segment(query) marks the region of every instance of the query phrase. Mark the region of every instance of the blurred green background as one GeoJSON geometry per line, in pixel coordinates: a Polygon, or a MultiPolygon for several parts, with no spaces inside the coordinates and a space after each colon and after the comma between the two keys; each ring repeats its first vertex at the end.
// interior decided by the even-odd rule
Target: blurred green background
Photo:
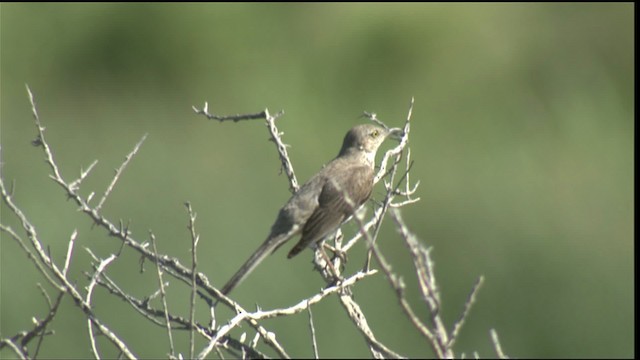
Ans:
{"type": "MultiPolygon", "coordinates": [[[[89,4],[1,4],[1,174],[8,183],[15,179],[15,200],[33,222],[56,260],[63,262],[69,236],[75,228],[80,233],[70,277],[86,284],[82,271],[88,267],[87,245],[103,258],[118,250],[118,242],[90,224],[49,178],[41,150],[29,144],[36,136],[24,83],[33,89],[47,136],[65,179],[72,180],[96,158],[100,161],[80,190],[100,197],[120,163],[144,133],[150,134],[105,204],[104,213],[115,221],[130,221],[134,236],[145,241],[151,228],[158,240],[159,249],[190,263],[187,216],[182,202],[191,201],[198,215],[200,270],[220,286],[265,237],[278,210],[290,194],[275,151],[261,120],[219,124],[195,115],[190,107],[209,101],[210,111],[221,114],[286,110],[279,123],[301,182],[337,153],[346,129],[359,122],[363,110],[372,111],[391,126],[402,125],[411,96],[415,97],[412,138],[413,180],[420,180],[419,203],[402,210],[408,225],[433,251],[442,294],[444,317],[450,327],[457,318],[475,279],[482,274],[486,280],[455,349],[458,355],[494,357],[488,329],[496,328],[506,353],[514,357],[632,357],[634,353],[633,236],[634,25],[633,4],[89,4]]],[[[35,284],[44,281],[15,242],[2,234],[1,248],[0,333],[6,337],[31,327],[31,316],[44,317],[47,307],[35,284]]],[[[266,308],[293,304],[323,286],[310,266],[310,251],[288,262],[282,250],[271,257],[234,294],[249,310],[257,303],[266,308]]],[[[429,357],[433,354],[402,314],[383,276],[376,276],[355,287],[355,294],[379,340],[407,357],[429,357]]],[[[142,357],[163,357],[168,351],[165,329],[140,321],[127,305],[98,290],[95,310],[142,357]]],[[[321,357],[369,357],[365,344],[334,297],[313,308],[321,357]]],[[[53,327],[57,334],[45,340],[40,357],[90,357],[85,322],[67,297],[53,327]]],[[[136,255],[127,250],[108,273],[139,298],[153,293],[158,285],[151,265],[139,275],[136,255]]],[[[266,322],[293,357],[312,357],[306,312],[289,319],[266,322]]],[[[416,286],[406,249],[387,220],[379,244],[407,283],[416,286]]],[[[169,288],[170,306],[178,313],[187,316],[188,292],[174,280],[169,288]]],[[[350,272],[361,265],[365,246],[361,244],[350,253],[350,272]]],[[[421,316],[427,317],[417,291],[412,288],[408,295],[421,316]]],[[[18,223],[2,204],[2,223],[18,228],[18,223]]],[[[187,334],[178,335],[178,350],[187,355],[187,334]]],[[[106,356],[116,356],[109,345],[100,340],[106,356]]],[[[207,321],[207,310],[198,308],[201,321],[207,321]]]]}

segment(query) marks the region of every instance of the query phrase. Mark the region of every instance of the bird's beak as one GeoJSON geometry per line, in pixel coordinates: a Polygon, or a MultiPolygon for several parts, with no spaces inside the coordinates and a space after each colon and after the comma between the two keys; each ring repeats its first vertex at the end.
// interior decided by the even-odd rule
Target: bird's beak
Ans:
{"type": "Polygon", "coordinates": [[[401,140],[404,135],[404,131],[400,128],[390,128],[388,131],[387,138],[392,139],[397,141],[401,141],[401,140]]]}

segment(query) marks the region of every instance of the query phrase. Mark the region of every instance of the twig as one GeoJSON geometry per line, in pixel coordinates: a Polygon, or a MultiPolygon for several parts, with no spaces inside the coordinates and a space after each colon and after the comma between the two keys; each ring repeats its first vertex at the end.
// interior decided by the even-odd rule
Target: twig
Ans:
{"type": "Polygon", "coordinates": [[[360,307],[354,300],[352,296],[342,295],[340,297],[341,303],[346,310],[350,318],[364,337],[367,342],[370,351],[375,358],[405,358],[405,357],[393,351],[376,339],[367,321],[365,316],[360,307]]]}
{"type": "Polygon", "coordinates": [[[317,341],[315,328],[313,320],[313,316],[311,308],[311,306],[307,305],[307,308],[309,316],[309,325],[311,333],[312,342],[312,346],[315,359],[319,359],[317,341]]]}
{"type": "Polygon", "coordinates": [[[188,211],[189,219],[188,229],[190,230],[191,240],[192,263],[191,272],[192,276],[191,283],[190,321],[191,326],[190,333],[190,347],[189,358],[193,358],[195,349],[194,327],[193,325],[195,317],[195,311],[196,303],[195,305],[197,285],[196,281],[197,255],[197,247],[199,240],[199,235],[196,234],[195,225],[196,215],[193,211],[190,203],[186,201],[185,205],[188,211]]]}
{"type": "MultiPolygon", "coordinates": [[[[44,132],[45,128],[41,124],[37,111],[35,103],[34,97],[28,85],[26,85],[26,89],[28,93],[29,99],[31,105],[32,113],[34,117],[36,126],[38,133],[37,138],[31,143],[35,146],[41,146],[45,152],[46,159],[53,173],[53,179],[59,183],[65,183],[61,176],[57,167],[54,162],[52,153],[50,150],[49,146],[44,139],[44,132]]],[[[75,193],[75,190],[71,191],[75,193]]]]}
{"type": "Polygon", "coordinates": [[[135,146],[133,150],[125,157],[125,161],[121,164],[119,168],[115,170],[115,174],[111,182],[107,188],[103,196],[95,208],[95,212],[99,212],[102,206],[110,194],[123,171],[126,167],[132,158],[136,155],[147,136],[147,134],[144,134],[139,142],[135,146]]]}
{"type": "Polygon", "coordinates": [[[464,309],[460,317],[454,325],[452,330],[448,347],[452,348],[454,344],[458,337],[460,331],[467,318],[474,303],[475,303],[478,292],[484,281],[484,277],[480,276],[474,285],[465,303],[464,309]]]}
{"type": "Polygon", "coordinates": [[[262,112],[251,114],[247,114],[225,115],[224,116],[208,113],[208,102],[205,102],[203,108],[199,109],[194,106],[192,108],[196,114],[202,115],[206,116],[209,120],[217,120],[220,122],[226,121],[230,121],[237,122],[241,120],[263,119],[267,116],[264,111],[262,112]]]}
{"type": "MultiPolygon", "coordinates": [[[[393,183],[396,173],[397,173],[398,165],[401,159],[401,152],[397,154],[394,162],[391,169],[388,182],[385,179],[385,187],[387,188],[387,192],[381,208],[380,214],[377,218],[375,224],[374,233],[370,240],[375,243],[378,237],[379,232],[381,228],[382,221],[386,213],[391,205],[397,190],[405,177],[405,176],[402,176],[394,190],[388,183],[393,183]]],[[[372,249],[369,249],[367,253],[367,257],[364,268],[369,270],[371,263],[372,253],[372,249]]],[[[405,173],[405,175],[410,171],[408,169],[405,173]]],[[[408,133],[405,133],[405,136],[408,136],[408,133]]]]}
{"type": "Polygon", "coordinates": [[[19,357],[24,359],[33,358],[37,358],[44,336],[48,334],[46,328],[56,315],[64,293],[60,291],[54,303],[52,303],[45,290],[38,283],[38,286],[46,300],[50,310],[44,320],[38,320],[33,318],[35,325],[33,329],[27,332],[21,332],[9,339],[0,339],[0,350],[5,346],[8,346],[14,350],[19,357]],[[27,345],[37,336],[39,341],[36,345],[33,356],[28,356],[28,349],[27,345]],[[20,346],[14,342],[20,340],[20,346]]]}
{"type": "MultiPolygon", "coordinates": [[[[35,334],[40,333],[38,337],[38,342],[34,351],[33,356],[34,359],[38,357],[39,352],[46,333],[46,328],[49,322],[53,320],[53,319],[57,313],[58,308],[65,293],[60,291],[57,297],[55,303],[52,303],[45,289],[38,283],[38,287],[45,298],[49,307],[49,313],[44,321],[38,322],[38,326],[32,331],[35,334]]],[[[22,342],[22,343],[25,348],[29,340],[26,335],[22,342]]]]}
{"type": "Polygon", "coordinates": [[[493,344],[494,344],[494,348],[499,359],[508,359],[509,357],[503,352],[498,336],[497,332],[495,329],[491,329],[490,332],[493,344]]]}
{"type": "MultiPolygon", "coordinates": [[[[27,255],[28,259],[32,262],[49,283],[53,286],[59,291],[64,292],[65,290],[64,286],[59,284],[48,272],[42,262],[42,259],[32,253],[30,249],[26,245],[24,241],[13,229],[2,224],[0,224],[0,230],[6,233],[18,243],[23,250],[27,255]]],[[[4,182],[0,176],[0,189],[2,189],[2,195],[3,199],[9,199],[4,197],[6,193],[5,191],[4,182]]]]}
{"type": "Polygon", "coordinates": [[[62,273],[64,277],[65,276],[66,276],[70,263],[70,262],[72,255],[74,246],[74,242],[77,236],[77,229],[74,229],[73,233],[71,234],[70,239],[68,245],[67,253],[62,273]]]}
{"type": "Polygon", "coordinates": [[[280,160],[283,168],[288,178],[291,192],[294,193],[298,191],[299,185],[291,162],[287,150],[288,145],[283,143],[281,137],[284,133],[279,132],[275,124],[275,120],[285,113],[281,111],[272,116],[267,109],[265,110],[266,118],[266,125],[269,130],[271,136],[271,140],[276,144],[280,160]]]}
{"type": "Polygon", "coordinates": [[[79,187],[81,183],[88,175],[93,168],[98,162],[98,160],[94,160],[89,166],[86,171],[81,168],[80,175],[80,177],[69,184],[70,187],[75,190],[79,190],[79,187]]]}
{"type": "MultiPolygon", "coordinates": [[[[87,293],[85,301],[88,306],[92,305],[91,304],[91,299],[94,287],[95,287],[97,279],[107,266],[117,257],[113,254],[107,258],[101,261],[95,272],[87,289],[87,293]]],[[[93,331],[93,323],[91,319],[88,319],[87,322],[90,340],[91,346],[94,355],[98,360],[100,357],[97,348],[95,337],[93,331]]]]}
{"type": "MultiPolygon", "coordinates": [[[[175,351],[170,320],[169,319],[169,312],[164,284],[163,275],[163,271],[157,262],[155,263],[159,282],[159,286],[163,308],[164,315],[165,319],[165,323],[167,330],[170,348],[170,357],[175,359],[175,351]]],[[[158,255],[155,235],[150,231],[150,237],[153,250],[154,253],[157,257],[158,255]]]]}
{"type": "Polygon", "coordinates": [[[403,134],[399,144],[395,147],[387,151],[384,156],[379,169],[374,179],[374,183],[377,183],[381,178],[385,176],[386,172],[386,168],[388,160],[391,156],[396,156],[400,155],[403,149],[407,146],[409,139],[410,128],[410,124],[413,108],[414,102],[414,98],[411,98],[410,106],[403,130],[403,134]]]}
{"type": "Polygon", "coordinates": [[[25,348],[22,348],[16,344],[13,340],[6,338],[2,338],[4,339],[0,339],[0,349],[1,349],[5,346],[7,346],[14,351],[15,354],[21,359],[25,360],[30,359],[27,352],[25,348]]]}

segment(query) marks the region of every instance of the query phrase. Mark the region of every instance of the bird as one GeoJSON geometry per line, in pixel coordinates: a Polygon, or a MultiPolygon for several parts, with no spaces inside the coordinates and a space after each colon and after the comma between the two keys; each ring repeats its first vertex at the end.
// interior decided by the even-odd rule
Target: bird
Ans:
{"type": "Polygon", "coordinates": [[[333,233],[354,214],[356,210],[366,202],[372,193],[373,186],[375,157],[378,149],[386,138],[391,137],[398,139],[402,131],[398,129],[390,129],[372,124],[361,124],[353,127],[346,133],[338,155],[313,176],[295,192],[280,210],[267,238],[222,288],[221,292],[227,295],[240,283],[268,256],[297,234],[301,234],[300,240],[289,252],[287,257],[292,258],[306,248],[321,241],[333,233]]]}

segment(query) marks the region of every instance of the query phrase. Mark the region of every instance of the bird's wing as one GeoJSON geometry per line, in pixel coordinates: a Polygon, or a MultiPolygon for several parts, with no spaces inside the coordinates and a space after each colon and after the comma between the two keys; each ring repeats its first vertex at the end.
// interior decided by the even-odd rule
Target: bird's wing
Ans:
{"type": "Polygon", "coordinates": [[[325,179],[325,183],[318,197],[318,206],[306,222],[302,230],[302,235],[300,240],[288,254],[290,259],[312,243],[320,240],[334,231],[362,205],[367,200],[371,193],[372,187],[372,180],[373,170],[367,166],[355,166],[348,170],[341,172],[340,176],[325,179]],[[349,200],[345,199],[345,195],[349,196],[349,200]]]}

